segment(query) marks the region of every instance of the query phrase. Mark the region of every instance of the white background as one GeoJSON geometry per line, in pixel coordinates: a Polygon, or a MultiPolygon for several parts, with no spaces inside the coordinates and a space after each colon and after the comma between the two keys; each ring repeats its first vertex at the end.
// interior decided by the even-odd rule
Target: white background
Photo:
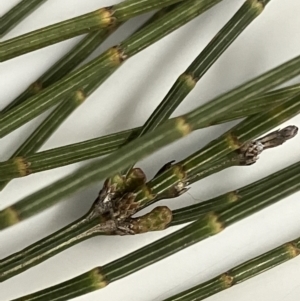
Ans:
{"type": "MultiPolygon", "coordinates": [[[[143,124],[150,114],[159,103],[177,78],[242,4],[244,0],[225,0],[210,11],[131,59],[112,76],[74,113],[66,121],[44,146],[43,150],[96,137],[143,124]]],[[[300,202],[298,193],[271,207],[231,227],[219,235],[202,242],[113,284],[104,289],[76,299],[82,301],[110,300],[141,301],[158,301],[211,278],[248,259],[260,254],[300,235],[300,202]]],[[[186,112],[199,105],[249,79],[298,55],[300,50],[300,2],[295,0],[272,0],[262,15],[246,30],[209,71],[176,112],[176,115],[186,112]]],[[[58,283],[80,274],[92,268],[110,262],[177,229],[173,228],[163,232],[130,237],[96,237],[66,251],[20,275],[0,284],[0,300],[5,301],[58,283]]],[[[258,163],[250,167],[229,169],[195,184],[189,192],[180,198],[161,202],[173,208],[195,203],[242,186],[298,161],[300,157],[300,136],[279,148],[264,153],[258,163]]],[[[71,196],[46,212],[0,234],[0,257],[6,256],[61,228],[86,212],[100,189],[101,183],[97,184],[71,196]]],[[[287,301],[298,300],[300,292],[300,257],[231,289],[211,297],[208,301],[257,300],[287,301]]],[[[79,37],[15,59],[1,64],[0,73],[0,107],[5,106],[58,59],[79,41],[79,37]]],[[[114,0],[50,0],[6,36],[8,38],[114,3],[114,0]]],[[[150,178],[166,162],[174,159],[180,160],[201,147],[230,127],[233,123],[199,131],[139,163],[150,178]]],[[[0,195],[1,209],[75,170],[86,163],[82,162],[74,165],[33,175],[29,177],[13,181],[0,195]]],[[[44,114],[0,141],[0,159],[4,161],[44,118],[44,114]]],[[[127,36],[145,20],[147,16],[141,16],[129,22],[107,41],[97,53],[117,43],[127,36]]],[[[16,4],[17,0],[0,0],[0,15],[16,4]]],[[[300,126],[300,116],[286,123],[300,126]]]]}

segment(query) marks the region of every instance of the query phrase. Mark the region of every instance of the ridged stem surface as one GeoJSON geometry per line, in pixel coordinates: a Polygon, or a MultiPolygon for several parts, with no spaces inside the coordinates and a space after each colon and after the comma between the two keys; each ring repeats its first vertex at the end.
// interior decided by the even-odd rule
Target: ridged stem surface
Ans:
{"type": "MultiPolygon", "coordinates": [[[[105,74],[97,77],[84,87],[74,92],[69,99],[62,103],[49,115],[17,150],[11,157],[11,159],[14,163],[16,156],[26,156],[35,153],[42,146],[65,119],[88,97],[118,68],[115,68],[105,74]]],[[[52,81],[56,82],[64,73],[69,72],[72,67],[72,69],[108,37],[111,30],[102,31],[102,32],[96,34],[92,33],[76,46],[66,55],[51,68],[35,83],[30,87],[34,87],[37,83],[41,90],[44,85],[49,85],[52,81]]],[[[151,17],[143,26],[150,24],[159,18],[160,18],[167,12],[172,10],[174,6],[162,9],[151,17]]],[[[7,107],[11,108],[24,101],[28,98],[27,93],[32,93],[32,89],[29,88],[7,107]]],[[[8,181],[0,182],[0,192],[8,183],[8,181]]]]}
{"type": "Polygon", "coordinates": [[[123,61],[134,55],[181,26],[194,18],[222,0],[189,0],[183,2],[165,15],[165,17],[161,18],[134,34],[117,46],[110,49],[84,66],[64,77],[63,79],[47,88],[36,95],[31,97],[19,105],[0,116],[0,137],[3,137],[56,104],[71,93],[82,87],[98,76],[104,75],[112,69],[121,65],[123,61]]]}
{"type": "MultiPolygon", "coordinates": [[[[271,110],[247,118],[239,124],[218,138],[214,140],[205,147],[189,156],[189,157],[171,166],[165,171],[156,176],[153,180],[139,187],[134,193],[134,204],[136,209],[139,210],[150,204],[163,198],[175,196],[185,190],[187,183],[192,183],[221,170],[235,165],[239,165],[239,155],[236,151],[259,136],[296,115],[300,112],[300,94],[297,94],[271,110]]],[[[264,149],[263,143],[261,146],[264,149]]]]}
{"type": "MultiPolygon", "coordinates": [[[[26,270],[31,267],[44,261],[62,251],[90,237],[97,235],[105,234],[96,227],[105,219],[97,218],[89,219],[89,213],[78,220],[53,234],[43,239],[20,251],[5,258],[0,261],[0,281],[3,281],[26,270]]],[[[224,210],[245,202],[252,196],[256,196],[274,186],[278,184],[279,180],[290,175],[295,173],[295,169],[299,170],[299,163],[290,168],[287,168],[271,175],[259,181],[241,188],[233,192],[229,192],[202,203],[179,209],[172,212],[173,219],[169,226],[177,225],[197,220],[202,216],[216,210],[224,210]]]]}
{"type": "Polygon", "coordinates": [[[79,35],[104,28],[110,28],[131,18],[149,11],[165,7],[181,1],[183,0],[125,0],[111,7],[100,8],[95,11],[61,22],[54,24],[20,36],[3,42],[0,45],[0,62],[2,62],[32,51],[42,48],[79,35]]]}
{"type": "Polygon", "coordinates": [[[248,195],[241,203],[234,204],[219,211],[211,212],[193,223],[161,239],[123,257],[105,265],[94,269],[68,281],[38,292],[13,300],[16,301],[62,301],[71,299],[107,286],[110,283],[121,279],[150,265],[176,253],[186,248],[211,236],[219,233],[232,224],[257,212],[275,203],[300,189],[300,165],[297,163],[289,168],[285,173],[281,173],[282,177],[278,176],[273,184],[259,193],[257,191],[253,194],[248,195]]]}
{"type": "MultiPolygon", "coordinates": [[[[189,114],[170,120],[155,130],[129,143],[104,159],[93,163],[81,168],[76,172],[65,178],[60,180],[24,199],[22,203],[28,204],[29,212],[47,204],[50,206],[61,198],[77,191],[95,182],[113,175],[127,166],[141,159],[159,149],[187,135],[193,130],[199,127],[214,121],[228,110],[234,110],[255,96],[284,82],[300,73],[300,56],[268,72],[225,94],[220,96],[196,109],[189,114]]],[[[228,153],[240,147],[242,145],[233,143],[230,149],[227,148],[228,153]]],[[[225,156],[227,151],[221,152],[225,156]]],[[[245,139],[246,137],[242,135],[241,138],[245,139]]],[[[15,216],[14,220],[18,220],[15,216]]]]}
{"type": "Polygon", "coordinates": [[[48,0],[22,0],[4,15],[0,17],[0,38],[1,38],[16,26],[25,18],[32,12],[36,9],[41,5],[47,1],[48,0]]]}
{"type": "MultiPolygon", "coordinates": [[[[1,111],[4,113],[23,102],[27,99],[53,84],[61,79],[72,71],[100,46],[105,39],[118,28],[123,24],[119,24],[108,29],[103,29],[92,32],[88,34],[67,53],[60,59],[41,76],[34,82],[14,100],[1,111]]],[[[171,6],[163,8],[147,21],[144,25],[145,26],[162,16],[169,11],[171,11],[177,4],[171,6]]]]}
{"type": "MultiPolygon", "coordinates": [[[[33,139],[32,142],[28,141],[29,148],[22,149],[13,155],[20,157],[20,159],[25,161],[32,162],[31,166],[30,173],[34,173],[59,167],[108,154],[116,150],[127,142],[128,140],[137,138],[138,135],[141,128],[137,128],[120,132],[101,137],[48,150],[33,154],[34,151],[30,144],[37,145],[37,148],[41,146],[40,140],[33,139]],[[21,158],[25,155],[23,159],[21,158]]],[[[300,92],[300,85],[298,84],[266,93],[261,96],[251,99],[248,104],[225,115],[220,116],[219,119],[215,120],[215,124],[219,124],[225,122],[253,115],[262,111],[269,111],[271,108],[283,103],[287,98],[300,92]]],[[[6,166],[12,171],[10,174],[13,178],[23,176],[15,167],[15,161],[11,159],[5,162],[0,163],[0,175],[2,166],[6,166]]],[[[208,123],[202,127],[210,126],[214,124],[208,123]]],[[[55,121],[60,119],[55,117],[55,121]]],[[[49,128],[48,124],[45,128],[49,128]]],[[[200,129],[200,127],[195,129],[200,129]]]]}
{"type": "MultiPolygon", "coordinates": [[[[148,132],[153,130],[166,121],[192,90],[193,90],[197,83],[214,63],[222,54],[235,40],[244,30],[263,10],[261,7],[252,5],[250,1],[246,1],[233,17],[229,21],[216,35],[212,40],[190,65],[187,69],[176,81],[166,96],[151,115],[142,128],[138,136],[142,136],[148,132]]],[[[131,168],[130,166],[124,173],[126,174],[131,168]]]]}
{"type": "Polygon", "coordinates": [[[110,30],[104,29],[95,32],[91,32],[78,43],[67,53],[52,66],[42,75],[25,90],[15,99],[4,108],[1,112],[2,114],[7,112],[25,101],[29,98],[37,94],[48,87],[57,82],[72,71],[90,55],[114,30],[116,28],[111,28],[110,30]]]}
{"type": "Polygon", "coordinates": [[[194,287],[190,289],[163,300],[166,301],[199,301],[204,299],[217,293],[232,287],[260,274],[298,256],[300,253],[300,236],[299,238],[284,244],[272,250],[245,262],[220,275],[194,287]]]}

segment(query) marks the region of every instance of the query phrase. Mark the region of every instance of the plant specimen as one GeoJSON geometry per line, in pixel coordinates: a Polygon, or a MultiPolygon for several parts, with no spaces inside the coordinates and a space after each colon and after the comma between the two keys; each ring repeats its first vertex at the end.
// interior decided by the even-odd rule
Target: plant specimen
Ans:
{"type": "MultiPolygon", "coordinates": [[[[41,178],[51,170],[64,166],[73,172],[58,178],[18,196],[17,200],[3,202],[0,212],[0,227],[5,249],[8,232],[23,228],[52,211],[72,203],[72,199],[88,192],[84,199],[85,205],[78,208],[78,218],[65,219],[63,223],[8,252],[0,260],[0,281],[6,293],[6,284],[18,278],[41,269],[65,254],[84,244],[96,244],[100,255],[97,263],[54,281],[9,295],[14,300],[70,300],[76,297],[87,298],[101,298],[102,292],[87,294],[105,287],[167,257],[174,258],[198,246],[190,247],[201,241],[204,248],[208,237],[218,234],[214,240],[222,240],[224,230],[230,226],[242,220],[284,199],[288,199],[299,190],[299,159],[269,171],[265,177],[253,177],[263,160],[271,160],[278,150],[283,154],[295,146],[298,131],[297,122],[288,120],[298,115],[300,108],[300,86],[297,80],[287,83],[300,75],[300,57],[295,54],[248,76],[228,87],[222,89],[215,83],[216,92],[203,101],[205,75],[212,72],[229,48],[241,39],[250,46],[251,38],[244,35],[253,27],[265,32],[264,15],[278,10],[276,0],[251,0],[231,2],[224,0],[126,0],[108,5],[33,31],[8,38],[4,36],[35,9],[54,5],[47,1],[35,1],[23,0],[0,18],[3,39],[0,43],[0,60],[4,67],[41,52],[48,50],[48,46],[84,34],[54,65],[28,82],[28,89],[19,88],[14,99],[3,106],[0,117],[0,137],[7,142],[31,121],[45,112],[50,112],[30,135],[25,136],[14,151],[8,149],[0,165],[0,187],[4,196],[15,184],[41,178]],[[127,81],[128,67],[145,54],[149,55],[158,44],[162,48],[168,37],[181,32],[190,21],[204,23],[207,16],[214,23],[214,12],[228,10],[231,5],[232,10],[203,46],[193,52],[164,88],[164,92],[154,97],[155,105],[150,101],[139,123],[131,123],[131,116],[140,115],[134,110],[128,110],[126,98],[113,107],[119,109],[125,104],[125,114],[118,120],[103,97],[105,88],[112,83],[113,90],[119,90],[118,74],[127,81]],[[75,120],[70,135],[63,131],[66,122],[75,116],[80,125],[82,117],[88,120],[97,110],[105,112],[109,109],[109,124],[102,127],[96,135],[87,135],[82,139],[47,147],[47,140],[61,130],[65,138],[81,131],[75,120]],[[233,181],[236,173],[240,179],[250,177],[250,181],[241,182],[221,191],[217,182],[206,191],[217,189],[213,197],[188,205],[187,200],[198,197],[194,189],[209,179],[225,175],[233,181]],[[149,167],[141,167],[139,161],[156,152],[164,156],[153,163],[152,176],[147,176],[149,167]],[[216,124],[222,132],[204,141],[189,138],[214,129],[216,124]],[[122,248],[124,241],[126,246],[119,255],[106,258],[106,249],[114,253],[113,240],[122,248]],[[134,236],[146,240],[143,247],[129,245],[134,236]],[[136,17],[143,21],[131,31],[124,34],[128,25],[136,21],[136,17]],[[169,145],[180,152],[180,156],[165,153],[169,145]],[[94,112],[89,116],[85,108],[94,99],[94,112]],[[129,120],[129,126],[113,128],[120,120],[129,120]],[[194,96],[195,103],[186,109],[185,101],[194,96]],[[192,151],[181,143],[182,138],[194,147],[192,151]],[[152,235],[157,235],[151,244],[147,239],[152,235]],[[80,163],[74,171],[73,163],[80,163]],[[90,54],[95,57],[86,62],[90,54]],[[199,21],[193,19],[201,15],[199,21]],[[119,34],[118,40],[112,40],[119,34]]],[[[216,277],[194,282],[197,286],[184,282],[174,296],[168,292],[156,297],[161,300],[201,300],[298,255],[298,239],[240,265],[216,277]]],[[[176,67],[176,48],[168,49],[166,62],[176,67]]],[[[126,91],[138,88],[140,80],[136,71],[135,77],[126,91]]],[[[142,104],[146,85],[135,100],[137,111],[142,104]]],[[[129,293],[119,292],[126,299],[134,299],[134,289],[129,293]]],[[[272,162],[275,166],[288,157],[283,155],[272,162]]],[[[147,72],[160,69],[152,61],[147,72]]],[[[256,53],[257,59],[264,53],[263,48],[256,53]]],[[[81,264],[88,256],[83,252],[81,264]]],[[[234,59],[230,67],[236,68],[234,59]]],[[[221,274],[212,271],[211,276],[221,274]]]]}

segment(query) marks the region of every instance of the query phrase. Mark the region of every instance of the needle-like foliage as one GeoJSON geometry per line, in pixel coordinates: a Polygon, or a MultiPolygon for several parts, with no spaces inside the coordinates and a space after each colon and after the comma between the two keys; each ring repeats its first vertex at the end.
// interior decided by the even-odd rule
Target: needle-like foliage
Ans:
{"type": "MultiPolygon", "coordinates": [[[[11,180],[81,161],[108,155],[80,168],[71,174],[1,210],[0,215],[0,230],[4,230],[25,220],[56,204],[68,196],[103,179],[104,184],[88,212],[72,223],[44,238],[0,260],[0,282],[5,281],[94,236],[120,236],[139,235],[189,223],[182,228],[127,255],[95,268],[67,281],[19,298],[13,301],[65,301],[93,292],[225,230],[225,229],[300,190],[300,162],[296,163],[253,183],[202,202],[174,210],[161,204],[145,213],[140,211],[165,199],[174,199],[187,192],[191,185],[211,175],[231,167],[242,168],[256,163],[261,155],[297,136],[298,126],[290,125],[280,129],[273,129],[300,113],[300,85],[296,84],[275,90],[280,85],[300,75],[300,55],[212,99],[204,104],[199,104],[191,111],[174,118],[170,117],[210,68],[226,50],[265,9],[270,0],[246,0],[241,7],[177,79],[161,102],[141,127],[37,153],[39,149],[65,119],[112,74],[129,59],[217,4],[223,0],[125,0],[115,4],[23,35],[0,43],[0,63],[16,57],[82,34],[87,34],[77,45],[12,101],[0,114],[0,138],[4,137],[52,107],[53,111],[8,160],[0,163],[0,191],[11,180]],[[217,138],[179,162],[173,161],[168,162],[148,181],[143,170],[134,166],[138,161],[197,130],[214,125],[243,118],[240,122],[217,138]],[[124,23],[134,17],[150,11],[155,11],[151,18],[140,28],[121,42],[105,51],[89,62],[79,66],[101,43],[124,23]]],[[[169,298],[164,301],[184,301],[201,300],[243,281],[300,254],[299,239],[296,239],[190,289],[169,298]]],[[[0,38],[46,0],[33,1],[23,0],[0,18],[0,38]]]]}

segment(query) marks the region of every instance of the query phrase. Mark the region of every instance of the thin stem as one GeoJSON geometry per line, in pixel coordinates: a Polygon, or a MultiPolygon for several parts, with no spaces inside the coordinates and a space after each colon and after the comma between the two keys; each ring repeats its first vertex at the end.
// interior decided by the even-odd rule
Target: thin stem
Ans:
{"type": "Polygon", "coordinates": [[[104,28],[114,27],[118,24],[123,22],[133,17],[147,12],[153,10],[165,7],[183,0],[167,0],[163,1],[155,0],[127,0],[110,7],[105,7],[89,13],[61,22],[45,27],[9,40],[5,41],[0,44],[0,62],[2,62],[32,51],[45,47],[76,36],[86,33],[104,28]]]}
{"type": "MultiPolygon", "coordinates": [[[[25,100],[38,93],[42,90],[57,82],[73,70],[101,45],[106,38],[118,28],[119,28],[121,24],[118,24],[117,26],[106,29],[102,29],[88,34],[65,55],[59,60],[48,70],[13,101],[6,107],[2,111],[2,113],[9,111],[12,108],[24,102],[25,100]]],[[[173,5],[162,9],[149,19],[143,26],[146,26],[153,22],[164,15],[168,12],[174,9],[175,5],[173,5]]]]}
{"type": "MultiPolygon", "coordinates": [[[[64,97],[82,87],[89,82],[93,78],[100,76],[108,72],[108,71],[121,65],[125,60],[134,55],[181,26],[213,6],[223,0],[189,0],[183,2],[170,12],[163,17],[134,34],[119,45],[108,50],[104,53],[87,64],[77,70],[72,72],[61,80],[42,91],[37,95],[33,96],[18,106],[3,114],[0,118],[0,138],[6,135],[56,104],[64,97]]],[[[164,5],[170,1],[163,1],[164,5]]]]}
{"type": "MultiPolygon", "coordinates": [[[[76,91],[70,97],[60,104],[57,107],[38,127],[28,138],[16,151],[10,158],[11,162],[19,162],[18,156],[23,156],[27,157],[27,155],[34,154],[48,139],[52,134],[65,120],[73,111],[77,109],[96,88],[111,74],[109,72],[101,77],[99,77],[84,88],[76,91]]],[[[10,179],[6,179],[6,181],[0,181],[0,192],[8,184],[10,179]]]]}
{"type": "MultiPolygon", "coordinates": [[[[108,154],[116,150],[126,143],[129,139],[136,139],[142,127],[128,130],[89,140],[48,150],[33,154],[34,150],[30,148],[18,151],[20,157],[18,160],[31,162],[30,174],[55,168],[108,154]],[[21,156],[26,154],[26,159],[21,156]]],[[[253,115],[262,111],[270,110],[271,108],[284,102],[287,98],[300,92],[300,84],[291,86],[266,93],[261,96],[251,99],[248,104],[225,115],[220,116],[215,122],[217,124],[253,115]]],[[[11,172],[10,174],[13,178],[22,176],[19,171],[15,168],[15,160],[10,160],[0,163],[0,175],[2,172],[2,166],[8,167],[11,171],[15,170],[15,172],[11,172]]],[[[40,147],[40,142],[35,139],[32,144],[40,147]]],[[[212,126],[214,123],[209,123],[202,127],[212,126]]],[[[86,88],[84,93],[88,94],[88,88],[86,88]]],[[[60,118],[55,117],[52,119],[57,120],[60,118]]],[[[15,152],[14,157],[18,156],[15,152]]],[[[200,129],[200,127],[195,129],[200,129]]]]}
{"type": "MultiPolygon", "coordinates": [[[[125,194],[116,205],[116,211],[124,218],[128,218],[138,211],[152,203],[165,198],[174,198],[186,192],[187,186],[208,176],[221,170],[234,166],[242,166],[255,163],[262,151],[282,144],[287,140],[293,138],[297,133],[298,128],[290,126],[281,130],[270,133],[264,137],[250,143],[246,143],[239,151],[235,151],[220,159],[209,164],[204,165],[199,168],[193,168],[189,170],[184,168],[186,162],[189,162],[193,156],[197,160],[199,151],[176,165],[167,164],[160,173],[149,182],[143,181],[137,185],[138,189],[134,190],[134,194],[125,194]]],[[[36,198],[31,196],[1,211],[0,212],[0,229],[4,229],[22,221],[45,209],[52,204],[36,198]]],[[[193,210],[196,215],[204,208],[204,210],[211,207],[211,203],[200,205],[199,209],[193,210]]],[[[221,198],[220,205],[224,203],[223,198],[221,198]]],[[[194,220],[194,214],[189,216],[194,220]]],[[[219,206],[219,200],[215,203],[219,206]]],[[[187,213],[183,213],[185,219],[187,213]]]]}
{"type": "Polygon", "coordinates": [[[100,223],[100,219],[96,219],[90,220],[87,215],[62,229],[17,253],[10,256],[0,261],[0,281],[3,281],[16,275],[23,271],[24,271],[40,263],[70,247],[83,241],[93,236],[102,234],[98,230],[91,231],[100,223]]]}
{"type": "MultiPolygon", "coordinates": [[[[84,240],[96,235],[106,234],[113,235],[117,234],[112,232],[106,233],[101,227],[101,223],[105,222],[105,218],[93,215],[93,206],[90,211],[80,219],[51,235],[43,239],[20,251],[0,260],[0,281],[3,281],[16,275],[46,260],[51,257],[84,240]]],[[[153,230],[153,216],[147,217],[146,228],[143,232],[146,232],[165,229],[168,226],[178,225],[197,220],[201,216],[215,210],[220,210],[226,207],[231,207],[231,204],[244,203],[250,195],[254,196],[278,184],[279,179],[286,177],[292,173],[294,168],[299,168],[300,163],[292,168],[287,168],[279,172],[273,174],[259,181],[241,188],[236,191],[229,192],[199,204],[176,210],[170,213],[163,212],[163,217],[154,217],[156,226],[153,230]],[[160,220],[167,219],[162,228],[160,220]],[[158,220],[161,227],[157,228],[158,220]]],[[[161,210],[158,215],[162,215],[161,210]]],[[[140,233],[135,231],[135,234],[140,233]]]]}
{"type": "MultiPolygon", "coordinates": [[[[60,199],[77,191],[95,182],[108,177],[118,172],[118,171],[150,154],[164,146],[181,138],[189,134],[192,130],[216,120],[225,113],[227,109],[232,110],[239,107],[250,99],[261,93],[274,87],[290,79],[300,73],[300,57],[298,57],[284,64],[217,98],[201,106],[187,115],[170,120],[155,130],[133,141],[122,147],[112,155],[107,156],[104,160],[100,160],[81,168],[74,173],[42,189],[22,200],[22,204],[27,208],[26,212],[33,212],[40,207],[50,206],[55,203],[60,199]]],[[[12,225],[18,220],[17,214],[12,215],[12,225]]],[[[231,151],[238,149],[241,145],[232,144],[231,151]]],[[[223,151],[223,156],[227,153],[223,151]]]]}
{"type": "Polygon", "coordinates": [[[217,293],[232,287],[245,281],[266,271],[297,257],[300,253],[300,236],[299,238],[284,244],[270,251],[245,262],[222,274],[190,289],[163,300],[166,301],[187,301],[202,300],[217,293]]]}
{"type": "Polygon", "coordinates": [[[186,248],[211,236],[219,233],[232,224],[257,212],[275,203],[300,189],[300,164],[298,163],[289,168],[285,174],[281,173],[282,177],[278,175],[274,184],[258,193],[257,191],[252,195],[248,195],[242,202],[234,204],[219,211],[213,212],[206,215],[195,222],[163,238],[121,258],[105,265],[94,269],[68,281],[49,288],[21,298],[14,299],[14,301],[54,301],[62,301],[71,299],[102,288],[112,282],[123,278],[135,272],[178,252],[186,248]]]}
{"type": "Polygon", "coordinates": [[[0,18],[0,38],[1,38],[16,26],[32,12],[38,8],[41,5],[47,1],[48,0],[23,0],[20,2],[11,9],[4,15],[0,18]]]}
{"type": "MultiPolygon", "coordinates": [[[[94,205],[88,213],[78,220],[53,234],[18,252],[0,261],[0,281],[3,281],[26,270],[31,267],[80,242],[95,235],[112,235],[121,234],[118,229],[112,230],[113,221],[108,214],[97,214],[94,208],[97,205],[94,205]]],[[[172,219],[172,212],[166,207],[157,207],[149,213],[140,217],[130,219],[131,227],[132,231],[136,234],[165,229],[172,219]]],[[[122,194],[133,189],[141,184],[145,182],[145,174],[139,169],[133,169],[131,173],[126,177],[117,176],[111,179],[110,185],[114,185],[117,192],[122,194]]],[[[98,200],[98,197],[94,203],[96,204],[98,200]]],[[[100,191],[99,199],[101,194],[100,191]]]]}
{"type": "MultiPolygon", "coordinates": [[[[221,55],[235,40],[244,30],[263,10],[257,8],[248,1],[247,0],[236,13],[216,35],[212,40],[190,65],[187,69],[176,81],[168,93],[143,126],[138,137],[142,136],[148,132],[152,131],[168,119],[175,110],[192,90],[193,90],[197,83],[217,60],[221,55]]],[[[132,167],[128,167],[124,174],[126,174],[132,167]]]]}
{"type": "MultiPolygon", "coordinates": [[[[20,156],[26,156],[29,154],[34,154],[48,139],[57,128],[87,97],[92,94],[94,90],[104,82],[117,68],[112,70],[112,71],[97,77],[93,81],[83,88],[76,91],[66,102],[62,102],[44,121],[17,150],[11,157],[12,161],[15,162],[15,157],[20,156]]],[[[57,81],[57,77],[61,76],[75,66],[83,57],[91,52],[91,49],[85,49],[88,47],[96,47],[109,35],[108,31],[106,32],[103,31],[100,35],[91,33],[91,36],[84,39],[83,43],[79,43],[79,49],[74,49],[45,73],[40,79],[39,85],[42,89],[42,84],[47,85],[53,81],[57,81]]],[[[142,27],[146,26],[160,18],[166,13],[174,9],[175,5],[162,9],[152,16],[142,27]]],[[[13,107],[19,102],[24,102],[24,96],[26,101],[27,94],[32,90],[27,90],[8,107],[13,107]]],[[[8,180],[0,183],[0,191],[8,184],[8,180]]]]}
{"type": "Polygon", "coordinates": [[[300,112],[300,93],[276,107],[266,112],[249,117],[223,135],[216,139],[200,150],[182,161],[167,168],[167,170],[156,176],[153,180],[138,188],[134,193],[134,198],[129,200],[135,204],[135,210],[140,210],[146,206],[162,198],[171,197],[175,197],[185,192],[186,188],[188,184],[201,179],[211,174],[234,165],[247,164],[255,163],[258,156],[262,150],[282,144],[284,140],[294,137],[297,133],[298,129],[294,127],[283,128],[283,132],[277,131],[256,141],[252,141],[257,137],[271,129],[296,115],[300,112]],[[239,151],[232,151],[238,149],[239,151]],[[240,156],[242,151],[242,158],[240,156]]]}
{"type": "MultiPolygon", "coordinates": [[[[295,96],[282,102],[281,104],[269,110],[262,113],[256,114],[247,118],[224,134],[210,143],[199,152],[197,156],[192,156],[186,159],[183,165],[183,169],[188,169],[191,173],[194,168],[194,173],[197,173],[196,169],[206,168],[205,166],[214,160],[223,156],[231,153],[233,149],[238,149],[248,141],[253,140],[259,136],[298,114],[300,111],[300,94],[296,94],[295,96]]],[[[268,141],[266,144],[268,148],[268,141]]]]}
{"type": "MultiPolygon", "coordinates": [[[[234,166],[241,166],[253,164],[257,161],[259,155],[266,149],[275,147],[294,137],[298,133],[298,128],[294,126],[289,126],[283,129],[273,132],[257,140],[246,143],[237,151],[232,152],[218,160],[203,165],[201,161],[199,163],[199,154],[203,153],[201,150],[188,157],[188,158],[174,165],[168,164],[148,183],[140,183],[137,190],[134,191],[134,197],[130,194],[124,196],[122,200],[118,205],[117,211],[126,218],[152,203],[165,198],[174,198],[186,192],[187,186],[208,176],[221,170],[234,166]],[[123,208],[124,201],[127,204],[125,212],[123,208]],[[192,160],[193,165],[189,164],[192,160]]],[[[32,216],[54,204],[40,199],[40,194],[34,194],[5,209],[0,212],[0,229],[4,229],[32,216]]],[[[52,201],[57,203],[57,200],[52,201]]]]}
{"type": "Polygon", "coordinates": [[[245,186],[237,189],[238,190],[228,192],[224,194],[203,202],[178,209],[173,211],[173,217],[172,221],[169,226],[173,226],[178,225],[185,223],[194,221],[203,215],[209,212],[219,210],[224,208],[231,204],[243,201],[245,197],[251,194],[258,193],[263,190],[270,186],[274,185],[274,181],[283,173],[284,174],[289,171],[291,167],[289,166],[264,178],[245,186]]]}
{"type": "Polygon", "coordinates": [[[109,35],[113,32],[115,28],[111,28],[110,30],[105,29],[90,33],[77,44],[65,55],[59,60],[48,70],[39,78],[34,82],[23,92],[14,100],[1,111],[1,113],[5,113],[27,100],[29,98],[37,94],[51,85],[57,82],[72,71],[90,55],[94,50],[98,48],[109,35]]]}
{"type": "MultiPolygon", "coordinates": [[[[12,255],[7,257],[0,261],[0,282],[4,281],[14,276],[19,274],[32,267],[79,243],[94,236],[103,235],[113,235],[115,234],[110,232],[110,222],[104,218],[94,217],[90,214],[86,214],[84,217],[49,236],[12,255]]],[[[157,207],[149,213],[138,218],[132,218],[131,221],[134,234],[147,233],[145,232],[156,231],[165,229],[172,219],[172,212],[166,207],[157,207]]]]}

